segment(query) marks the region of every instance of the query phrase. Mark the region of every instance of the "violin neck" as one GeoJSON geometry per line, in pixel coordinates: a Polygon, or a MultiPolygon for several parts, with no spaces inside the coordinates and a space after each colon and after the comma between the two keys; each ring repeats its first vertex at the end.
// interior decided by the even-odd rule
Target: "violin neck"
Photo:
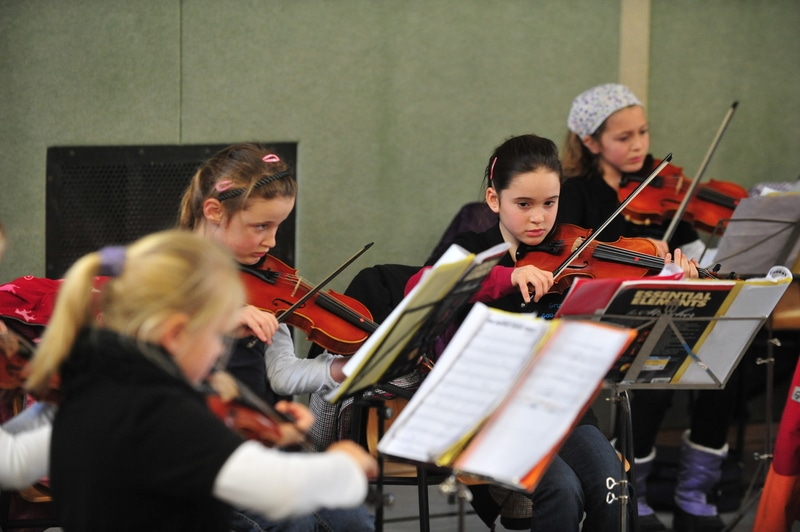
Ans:
{"type": "MultiPolygon", "coordinates": [[[[656,271],[660,271],[665,265],[665,260],[661,257],[650,255],[629,250],[608,244],[598,243],[593,256],[603,259],[622,264],[647,268],[656,271]]],[[[705,268],[698,267],[698,273],[701,278],[718,278],[716,275],[705,268]]]]}
{"type": "Polygon", "coordinates": [[[662,269],[665,263],[664,259],[654,255],[650,255],[629,250],[609,244],[598,243],[593,254],[596,258],[627,265],[645,268],[657,271],[662,269]]]}
{"type": "Polygon", "coordinates": [[[319,292],[316,302],[320,307],[338,316],[367,333],[372,333],[377,329],[378,324],[366,318],[345,305],[341,304],[337,299],[323,292],[319,292]]]}

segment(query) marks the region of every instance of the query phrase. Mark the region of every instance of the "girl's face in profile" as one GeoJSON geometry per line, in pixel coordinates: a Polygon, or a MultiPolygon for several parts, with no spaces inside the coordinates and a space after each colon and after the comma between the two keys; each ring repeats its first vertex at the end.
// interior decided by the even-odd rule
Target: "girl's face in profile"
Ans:
{"type": "Polygon", "coordinates": [[[248,200],[245,209],[235,213],[228,219],[221,222],[211,233],[217,241],[232,251],[237,262],[246,265],[254,265],[276,245],[276,234],[279,226],[290,215],[295,203],[295,197],[276,197],[271,199],[253,198],[248,200]]]}
{"type": "Polygon", "coordinates": [[[558,173],[543,167],[533,171],[517,174],[512,178],[508,187],[497,193],[493,187],[486,188],[486,200],[491,210],[499,215],[501,233],[505,241],[515,246],[521,243],[532,246],[542,243],[545,238],[555,225],[560,191],[560,179],[558,173]]]}

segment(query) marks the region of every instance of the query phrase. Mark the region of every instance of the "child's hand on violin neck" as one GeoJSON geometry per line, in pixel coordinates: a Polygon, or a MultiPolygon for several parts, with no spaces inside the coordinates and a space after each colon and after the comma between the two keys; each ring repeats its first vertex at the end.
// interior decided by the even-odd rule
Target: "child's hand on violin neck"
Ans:
{"type": "Polygon", "coordinates": [[[348,440],[341,440],[331,444],[328,448],[326,452],[337,452],[346,454],[352,459],[361,467],[368,479],[373,479],[377,478],[378,472],[378,465],[376,460],[364,448],[352,441],[348,440]]]}
{"type": "Polygon", "coordinates": [[[280,326],[274,314],[261,310],[254,306],[250,305],[246,305],[240,309],[238,320],[239,326],[236,332],[236,336],[241,337],[254,336],[263,342],[270,344],[273,336],[280,326]]]}
{"type": "Polygon", "coordinates": [[[674,261],[671,253],[667,253],[665,257],[665,263],[668,263],[672,262],[678,266],[683,270],[687,278],[699,278],[698,264],[694,258],[690,259],[686,257],[679,248],[676,248],[674,252],[674,261]]]}

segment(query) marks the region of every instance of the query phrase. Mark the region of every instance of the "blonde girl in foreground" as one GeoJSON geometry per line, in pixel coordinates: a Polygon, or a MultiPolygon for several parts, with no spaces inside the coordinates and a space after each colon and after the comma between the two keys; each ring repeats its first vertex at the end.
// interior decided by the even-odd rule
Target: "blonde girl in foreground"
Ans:
{"type": "MultiPolygon", "coordinates": [[[[58,373],[64,396],[52,427],[50,477],[60,523],[65,530],[165,530],[228,531],[232,506],[249,509],[274,519],[307,514],[321,507],[342,508],[358,506],[367,493],[367,477],[376,473],[375,461],[353,442],[340,442],[319,454],[285,453],[239,437],[210,412],[198,388],[225,350],[224,338],[234,324],[231,319],[245,302],[235,261],[216,244],[188,232],[168,231],[145,237],[126,248],[107,248],[79,259],[65,276],[52,317],[32,363],[27,386],[33,392],[43,393],[58,373]],[[102,287],[92,290],[96,275],[112,277],[102,287]]],[[[301,404],[287,407],[303,430],[310,426],[312,416],[301,404]]]]}

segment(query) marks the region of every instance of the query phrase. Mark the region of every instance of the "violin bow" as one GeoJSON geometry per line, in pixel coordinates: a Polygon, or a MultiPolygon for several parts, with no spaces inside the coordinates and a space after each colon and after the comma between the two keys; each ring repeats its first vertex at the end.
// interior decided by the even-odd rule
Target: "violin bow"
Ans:
{"type": "Polygon", "coordinates": [[[709,163],[711,158],[717,147],[738,105],[738,101],[734,101],[725,116],[722,123],[705,156],[697,172],[670,223],[663,237],[663,240],[669,241],[682,217],[709,163]]]}
{"type": "Polygon", "coordinates": [[[596,238],[611,222],[616,216],[620,214],[627,205],[651,182],[672,159],[672,155],[670,152],[647,178],[642,181],[637,187],[600,226],[587,237],[583,242],[553,273],[554,279],[564,271],[572,261],[580,255],[586,247],[590,245],[596,238]]]}
{"type": "Polygon", "coordinates": [[[298,308],[318,292],[347,267],[371,247],[375,242],[371,242],[358,251],[334,271],[312,289],[310,290],[302,297],[278,317],[277,321],[281,323],[298,308]]]}

